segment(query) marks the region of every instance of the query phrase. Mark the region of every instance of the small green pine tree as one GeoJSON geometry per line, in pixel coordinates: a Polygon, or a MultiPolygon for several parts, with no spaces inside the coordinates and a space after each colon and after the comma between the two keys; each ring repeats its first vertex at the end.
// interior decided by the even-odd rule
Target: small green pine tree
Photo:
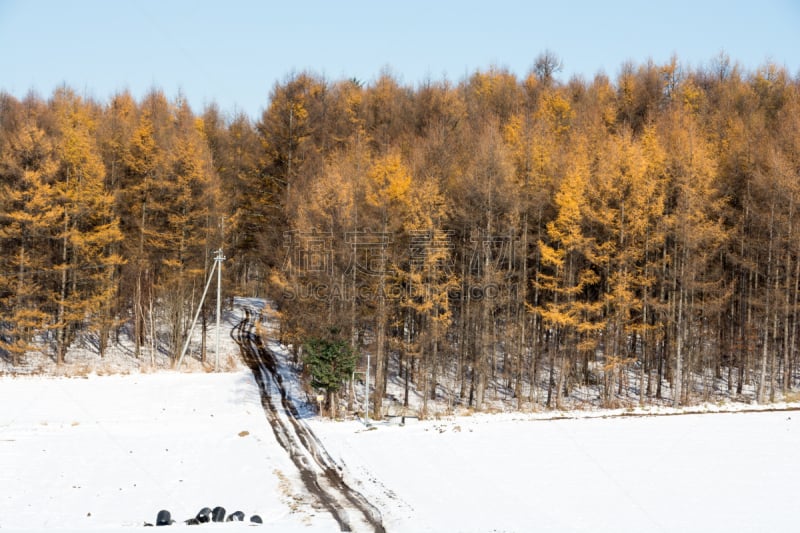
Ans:
{"type": "Polygon", "coordinates": [[[342,385],[352,374],[355,368],[357,356],[348,343],[342,340],[323,338],[311,338],[304,343],[305,363],[311,372],[311,383],[314,388],[325,390],[327,397],[327,402],[332,417],[336,417],[336,393],[341,389],[342,385]]]}

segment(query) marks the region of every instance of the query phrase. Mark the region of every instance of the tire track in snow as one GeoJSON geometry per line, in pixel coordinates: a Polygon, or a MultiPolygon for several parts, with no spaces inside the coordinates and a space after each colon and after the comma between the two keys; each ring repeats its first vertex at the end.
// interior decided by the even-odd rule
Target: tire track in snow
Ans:
{"type": "Polygon", "coordinates": [[[277,361],[273,353],[266,345],[261,337],[253,332],[254,322],[252,310],[245,309],[245,317],[233,330],[232,335],[238,344],[244,361],[250,368],[258,385],[265,413],[277,440],[287,452],[300,473],[301,479],[307,489],[331,514],[343,531],[366,530],[385,533],[380,511],[360,493],[352,488],[344,481],[340,467],[333,460],[317,437],[301,420],[296,408],[290,399],[277,366],[277,361]]]}

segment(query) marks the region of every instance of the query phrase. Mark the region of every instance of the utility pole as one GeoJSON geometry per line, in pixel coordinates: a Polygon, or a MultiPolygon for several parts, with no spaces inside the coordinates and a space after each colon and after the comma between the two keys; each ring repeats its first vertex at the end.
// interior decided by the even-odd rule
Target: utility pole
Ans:
{"type": "Polygon", "coordinates": [[[191,340],[193,332],[195,327],[211,282],[213,278],[214,270],[217,265],[217,260],[213,264],[196,312],[184,345],[177,363],[176,368],[180,369],[183,360],[191,340]]]}
{"type": "Polygon", "coordinates": [[[221,317],[221,280],[222,262],[226,259],[221,248],[215,252],[216,254],[214,259],[217,269],[217,290],[216,313],[216,328],[215,363],[215,372],[219,372],[220,347],[221,317]]]}

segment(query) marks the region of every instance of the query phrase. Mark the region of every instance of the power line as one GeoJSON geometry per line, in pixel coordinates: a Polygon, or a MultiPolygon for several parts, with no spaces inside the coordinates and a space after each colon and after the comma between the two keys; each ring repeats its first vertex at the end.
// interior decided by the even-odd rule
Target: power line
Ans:
{"type": "MultiPolygon", "coordinates": [[[[58,273],[61,269],[66,268],[69,270],[85,270],[109,268],[119,266],[121,264],[97,264],[77,266],[77,267],[61,264],[59,265],[55,265],[48,269],[37,269],[33,270],[27,269],[22,273],[23,275],[36,274],[43,274],[58,273]]],[[[4,271],[0,270],[0,276],[6,277],[19,276],[20,272],[17,270],[10,271],[12,270],[4,271]]]]}

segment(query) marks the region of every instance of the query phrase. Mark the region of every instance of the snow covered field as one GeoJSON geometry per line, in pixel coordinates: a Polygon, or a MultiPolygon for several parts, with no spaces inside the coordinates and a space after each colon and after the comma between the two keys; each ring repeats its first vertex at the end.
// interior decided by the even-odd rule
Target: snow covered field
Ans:
{"type": "MultiPolygon", "coordinates": [[[[337,531],[336,523],[326,514],[317,512],[302,492],[302,485],[287,454],[276,441],[265,419],[256,385],[249,371],[217,374],[173,372],[80,378],[20,377],[0,380],[0,530],[23,529],[123,530],[149,522],[154,523],[159,509],[168,509],[179,522],[195,516],[202,507],[224,506],[228,511],[242,510],[248,517],[259,513],[267,526],[274,525],[281,531],[308,530],[337,531]]],[[[239,529],[246,524],[228,523],[223,529],[239,529]]]]}
{"type": "MultiPolygon", "coordinates": [[[[345,478],[380,508],[387,531],[522,531],[635,532],[648,531],[791,531],[797,529],[796,504],[800,495],[800,411],[643,417],[584,418],[542,421],[525,414],[477,415],[409,423],[404,427],[381,422],[368,431],[359,423],[306,419],[332,456],[345,468],[345,478]]],[[[169,509],[177,521],[188,519],[205,506],[262,515],[266,531],[337,531],[337,525],[306,491],[291,460],[275,438],[264,415],[255,382],[248,371],[217,374],[169,372],[81,378],[9,377],[0,379],[0,530],[129,530],[154,521],[159,509],[169,509]]],[[[240,530],[245,524],[209,524],[201,528],[240,530]]]]}
{"type": "Polygon", "coordinates": [[[366,431],[358,422],[338,423],[315,421],[312,425],[334,457],[345,464],[352,477],[361,481],[360,489],[384,510],[384,522],[388,531],[506,531],[611,532],[744,531],[759,532],[796,531],[800,522],[796,512],[800,489],[800,412],[776,412],[538,421],[519,415],[479,415],[444,421],[427,421],[366,431]]]}

